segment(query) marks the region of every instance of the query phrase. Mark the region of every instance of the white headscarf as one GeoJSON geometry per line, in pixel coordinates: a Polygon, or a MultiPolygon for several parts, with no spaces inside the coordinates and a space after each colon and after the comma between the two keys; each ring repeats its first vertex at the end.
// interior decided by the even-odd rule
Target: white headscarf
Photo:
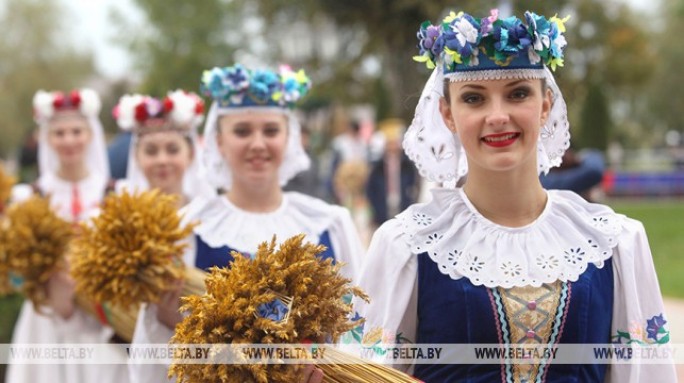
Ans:
{"type": "Polygon", "coordinates": [[[288,140],[285,155],[278,173],[280,186],[283,186],[296,175],[310,167],[310,160],[302,145],[301,138],[301,126],[297,118],[291,110],[283,107],[269,106],[231,107],[221,108],[215,101],[211,107],[206,121],[204,133],[205,149],[203,160],[206,173],[213,175],[207,178],[214,187],[229,190],[232,184],[232,171],[224,159],[219,149],[217,139],[219,118],[225,115],[249,112],[275,112],[284,114],[288,121],[288,140]]]}
{"type": "MultiPolygon", "coordinates": [[[[468,166],[465,153],[457,134],[451,132],[446,125],[439,111],[439,103],[443,95],[444,77],[442,65],[438,65],[433,71],[423,90],[415,112],[414,118],[404,138],[403,147],[406,154],[415,164],[421,175],[431,181],[441,183],[449,181],[456,182],[467,174],[468,166]]],[[[509,69],[452,73],[446,75],[451,81],[508,79],[513,78],[532,78],[545,79],[547,85],[552,92],[553,103],[547,120],[540,133],[537,148],[538,153],[537,160],[539,173],[547,173],[551,167],[560,166],[563,155],[570,143],[569,125],[566,104],[550,70],[546,67],[542,69],[509,69]]]]}
{"type": "MultiPolygon", "coordinates": [[[[202,152],[197,130],[203,119],[201,113],[196,113],[196,104],[201,103],[201,99],[197,95],[179,90],[168,93],[168,98],[173,101],[174,108],[167,118],[180,125],[188,127],[187,131],[169,130],[169,134],[176,134],[187,135],[191,141],[193,153],[193,158],[189,167],[185,170],[183,178],[183,193],[190,198],[215,195],[215,189],[208,183],[201,165],[202,152]]],[[[117,107],[117,122],[122,130],[133,130],[133,135],[129,149],[127,167],[126,180],[123,186],[135,190],[146,190],[150,188],[149,183],[136,158],[136,149],[141,132],[138,128],[133,114],[136,105],[143,101],[148,96],[136,95],[123,95],[117,107]]]]}
{"type": "MultiPolygon", "coordinates": [[[[100,175],[103,179],[108,180],[110,176],[109,165],[103,128],[98,116],[101,106],[99,96],[92,89],[82,89],[78,91],[81,101],[77,110],[85,117],[92,132],[92,138],[86,150],[85,163],[90,174],[100,175]]],[[[56,175],[60,165],[59,157],[52,147],[48,143],[48,137],[51,119],[57,111],[54,107],[55,92],[47,92],[39,90],[34,97],[33,103],[35,114],[35,119],[39,126],[39,138],[38,153],[39,173],[41,178],[50,175],[56,175]]]]}

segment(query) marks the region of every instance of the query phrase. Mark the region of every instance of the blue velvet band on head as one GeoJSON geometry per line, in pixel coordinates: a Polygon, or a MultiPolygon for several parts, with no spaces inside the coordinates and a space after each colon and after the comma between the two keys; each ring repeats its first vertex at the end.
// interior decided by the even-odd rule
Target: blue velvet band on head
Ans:
{"type": "Polygon", "coordinates": [[[453,73],[495,70],[522,69],[542,69],[546,66],[553,70],[558,66],[563,66],[563,50],[567,44],[564,35],[567,18],[561,19],[555,16],[548,19],[530,12],[525,13],[524,21],[514,16],[503,19],[499,18],[498,10],[492,10],[490,16],[477,19],[468,14],[451,12],[440,24],[433,25],[428,21],[424,22],[417,33],[419,53],[413,60],[425,63],[430,70],[441,64],[445,75],[453,73]]]}

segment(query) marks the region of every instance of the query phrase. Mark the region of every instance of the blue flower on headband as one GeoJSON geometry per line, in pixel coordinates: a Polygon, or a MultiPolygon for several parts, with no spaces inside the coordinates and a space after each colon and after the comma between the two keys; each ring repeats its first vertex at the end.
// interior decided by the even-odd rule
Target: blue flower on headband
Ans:
{"type": "Polygon", "coordinates": [[[228,89],[232,92],[240,92],[244,90],[249,88],[250,84],[249,78],[249,74],[245,68],[241,64],[236,64],[235,66],[225,69],[225,76],[227,84],[228,89]]]}
{"type": "Polygon", "coordinates": [[[269,319],[275,322],[279,322],[283,320],[286,316],[289,311],[287,305],[277,298],[269,302],[261,304],[257,308],[257,315],[262,318],[269,319]]]}
{"type": "Polygon", "coordinates": [[[494,57],[496,61],[505,62],[511,55],[516,55],[520,52],[526,50],[532,43],[531,37],[526,27],[520,19],[513,16],[502,20],[497,21],[494,25],[492,34],[497,42],[494,43],[495,53],[494,57]]]}
{"type": "Polygon", "coordinates": [[[249,88],[249,94],[257,103],[265,103],[270,100],[271,96],[278,87],[280,85],[278,76],[274,72],[268,71],[261,70],[253,72],[249,88]]]}
{"type": "Polygon", "coordinates": [[[217,99],[224,98],[229,94],[230,88],[225,85],[224,80],[224,74],[222,69],[218,68],[214,68],[210,71],[204,71],[202,78],[201,87],[201,92],[206,95],[212,98],[217,99]]]}

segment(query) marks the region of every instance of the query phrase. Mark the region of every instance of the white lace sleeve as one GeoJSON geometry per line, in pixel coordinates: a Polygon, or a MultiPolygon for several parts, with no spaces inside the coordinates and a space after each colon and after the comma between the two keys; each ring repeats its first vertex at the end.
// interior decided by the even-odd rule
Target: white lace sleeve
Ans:
{"type": "MultiPolygon", "coordinates": [[[[612,333],[614,343],[633,343],[656,346],[669,343],[669,319],[665,316],[663,303],[649,245],[643,225],[638,221],[627,219],[625,223],[625,231],[619,240],[619,244],[613,257],[615,291],[614,295],[612,333]]],[[[677,382],[674,363],[647,364],[642,362],[633,364],[623,364],[609,365],[608,382],[614,383],[623,382],[637,383],[642,382],[677,382]]]]}
{"type": "MultiPolygon", "coordinates": [[[[381,343],[393,344],[398,343],[414,343],[417,321],[417,259],[410,251],[405,241],[400,224],[396,219],[392,219],[381,226],[373,236],[364,264],[359,281],[360,286],[371,298],[370,304],[354,303],[359,315],[366,319],[361,337],[365,346],[381,343]]],[[[393,366],[406,371],[411,366],[393,366]]]]}

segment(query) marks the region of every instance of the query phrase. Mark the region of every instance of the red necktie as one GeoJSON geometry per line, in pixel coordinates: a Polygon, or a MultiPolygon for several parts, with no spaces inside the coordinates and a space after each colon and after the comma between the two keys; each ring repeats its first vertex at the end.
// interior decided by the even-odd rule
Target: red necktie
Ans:
{"type": "Polygon", "coordinates": [[[80,215],[82,211],[82,207],[81,203],[77,184],[73,184],[72,191],[72,196],[71,211],[73,219],[73,222],[78,222],[79,220],[80,215]]]}

